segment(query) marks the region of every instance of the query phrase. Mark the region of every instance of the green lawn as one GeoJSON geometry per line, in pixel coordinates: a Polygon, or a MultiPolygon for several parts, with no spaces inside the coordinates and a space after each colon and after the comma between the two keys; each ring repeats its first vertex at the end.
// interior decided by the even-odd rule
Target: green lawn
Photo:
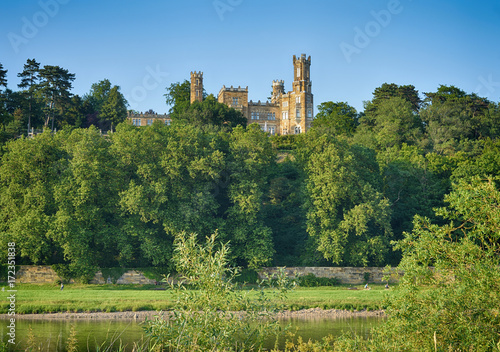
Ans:
{"type": "MultiPolygon", "coordinates": [[[[158,290],[158,286],[144,285],[87,285],[67,284],[62,292],[57,285],[32,285],[24,284],[16,286],[16,313],[77,312],[104,311],[104,312],[123,311],[158,310],[167,310],[172,309],[174,302],[173,292],[169,290],[158,290]]],[[[298,288],[288,294],[285,303],[286,308],[294,310],[311,308],[359,310],[367,308],[371,310],[384,308],[383,303],[384,297],[393,290],[385,290],[383,285],[374,285],[371,290],[363,290],[363,286],[357,286],[358,290],[348,290],[346,286],[307,288],[298,288]]],[[[7,300],[8,292],[4,291],[0,307],[0,313],[8,313],[9,303],[7,300]]]]}

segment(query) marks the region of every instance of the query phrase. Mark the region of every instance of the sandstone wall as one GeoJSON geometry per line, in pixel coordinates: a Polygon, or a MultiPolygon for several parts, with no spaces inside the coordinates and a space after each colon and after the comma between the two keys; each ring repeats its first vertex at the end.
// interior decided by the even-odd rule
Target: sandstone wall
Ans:
{"type": "MultiPolygon", "coordinates": [[[[382,279],[385,275],[386,268],[382,267],[287,267],[285,270],[288,276],[293,277],[304,276],[308,274],[312,274],[318,277],[335,278],[339,279],[342,284],[362,284],[366,283],[364,276],[366,272],[370,274],[368,283],[378,283],[387,282],[382,279]]],[[[263,268],[259,273],[259,278],[264,280],[266,272],[269,276],[277,272],[278,268],[274,267],[267,268],[263,268]]],[[[395,270],[392,268],[393,275],[391,275],[390,282],[398,282],[400,274],[396,274],[395,270]]]]}
{"type": "MultiPolygon", "coordinates": [[[[374,267],[357,268],[355,267],[289,267],[285,269],[290,277],[302,276],[309,274],[313,274],[318,277],[337,278],[344,284],[365,284],[364,273],[370,273],[369,283],[382,283],[386,268],[374,267]]],[[[56,272],[49,266],[24,266],[19,266],[16,276],[16,283],[53,284],[60,279],[56,272]]],[[[118,284],[154,284],[155,280],[146,278],[142,272],[135,270],[129,270],[122,275],[116,282],[118,284]]],[[[101,271],[98,271],[90,282],[92,284],[103,284],[108,283],[107,278],[104,278],[101,271]]],[[[279,269],[272,266],[268,268],[264,268],[258,273],[260,279],[265,279],[265,273],[271,275],[279,269]]],[[[394,273],[391,277],[390,282],[398,282],[398,278],[400,274],[396,274],[393,268],[394,273]]]]}
{"type": "Polygon", "coordinates": [[[44,284],[49,283],[54,284],[59,278],[56,272],[49,266],[36,266],[20,265],[16,273],[16,283],[25,283],[44,284]]]}

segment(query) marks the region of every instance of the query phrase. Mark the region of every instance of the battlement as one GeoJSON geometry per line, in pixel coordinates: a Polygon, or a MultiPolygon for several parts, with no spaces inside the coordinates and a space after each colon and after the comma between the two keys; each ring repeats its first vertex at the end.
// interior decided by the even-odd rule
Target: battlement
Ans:
{"type": "Polygon", "coordinates": [[[273,86],[279,85],[282,86],[285,84],[284,80],[273,80],[273,86]]]}
{"type": "Polygon", "coordinates": [[[154,118],[169,119],[171,115],[167,114],[162,114],[146,112],[140,112],[128,111],[127,113],[127,117],[130,118],[154,118]]]}
{"type": "Polygon", "coordinates": [[[306,60],[306,54],[301,54],[300,58],[297,58],[294,54],[293,59],[294,64],[297,61],[303,62],[307,62],[310,66],[311,62],[311,56],[309,56],[306,60]]]}
{"type": "Polygon", "coordinates": [[[220,91],[233,92],[244,92],[248,93],[248,86],[244,88],[243,88],[240,86],[236,87],[238,88],[232,86],[230,87],[226,87],[224,84],[220,91]]]}
{"type": "Polygon", "coordinates": [[[257,102],[253,102],[251,99],[248,104],[250,106],[277,106],[279,105],[268,101],[264,102],[261,102],[260,100],[257,102]]]}
{"type": "Polygon", "coordinates": [[[193,77],[193,76],[197,78],[202,78],[203,76],[203,72],[199,71],[201,72],[199,72],[193,71],[195,72],[191,72],[191,76],[193,77]]]}

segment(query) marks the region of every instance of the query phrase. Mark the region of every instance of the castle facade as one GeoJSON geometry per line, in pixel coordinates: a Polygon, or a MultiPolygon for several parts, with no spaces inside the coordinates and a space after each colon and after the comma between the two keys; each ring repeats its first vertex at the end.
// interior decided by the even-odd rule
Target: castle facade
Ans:
{"type": "MultiPolygon", "coordinates": [[[[272,95],[270,101],[260,102],[248,101],[248,88],[236,88],[223,86],[218,94],[218,101],[241,112],[247,118],[248,124],[258,123],[263,130],[271,134],[283,135],[304,133],[310,128],[314,115],[312,84],[310,77],[311,56],[307,58],[304,53],[298,58],[293,55],[293,66],[294,80],[292,84],[292,91],[285,92],[284,80],[275,80],[272,84],[272,95]]],[[[203,89],[203,72],[191,72],[191,102],[197,100],[201,101],[203,89]]]]}
{"type": "MultiPolygon", "coordinates": [[[[247,119],[249,124],[258,123],[263,130],[273,135],[299,134],[307,132],[311,125],[314,115],[312,84],[310,76],[311,57],[306,58],[305,53],[299,57],[293,56],[293,72],[294,78],[291,91],[285,93],[285,85],[283,80],[275,80],[272,84],[272,95],[270,101],[260,102],[248,101],[248,87],[238,88],[222,86],[217,98],[219,102],[240,111],[247,119]]],[[[191,75],[190,88],[190,102],[203,101],[203,73],[194,71],[191,75]]],[[[161,119],[166,124],[170,124],[170,119],[168,115],[141,114],[134,114],[130,113],[128,118],[135,126],[144,126],[152,124],[154,120],[161,119]]]]}

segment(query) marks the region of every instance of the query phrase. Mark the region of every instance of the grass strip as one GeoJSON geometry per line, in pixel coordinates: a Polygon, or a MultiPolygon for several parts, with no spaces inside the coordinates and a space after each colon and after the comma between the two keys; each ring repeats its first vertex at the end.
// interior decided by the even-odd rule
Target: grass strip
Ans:
{"type": "MultiPolygon", "coordinates": [[[[171,290],[152,285],[91,285],[67,284],[62,292],[56,285],[37,285],[23,284],[17,286],[16,303],[16,314],[70,312],[110,312],[156,310],[171,310],[174,305],[174,294],[171,290]]],[[[314,308],[329,309],[358,310],[366,309],[370,310],[385,309],[384,300],[386,296],[391,294],[392,290],[386,290],[383,285],[373,285],[371,290],[364,290],[362,286],[354,286],[354,290],[346,286],[304,288],[300,287],[289,293],[283,303],[284,309],[297,310],[314,308]]],[[[0,313],[7,314],[9,307],[9,301],[0,303],[0,313]]],[[[257,293],[251,292],[252,295],[257,293]]]]}

